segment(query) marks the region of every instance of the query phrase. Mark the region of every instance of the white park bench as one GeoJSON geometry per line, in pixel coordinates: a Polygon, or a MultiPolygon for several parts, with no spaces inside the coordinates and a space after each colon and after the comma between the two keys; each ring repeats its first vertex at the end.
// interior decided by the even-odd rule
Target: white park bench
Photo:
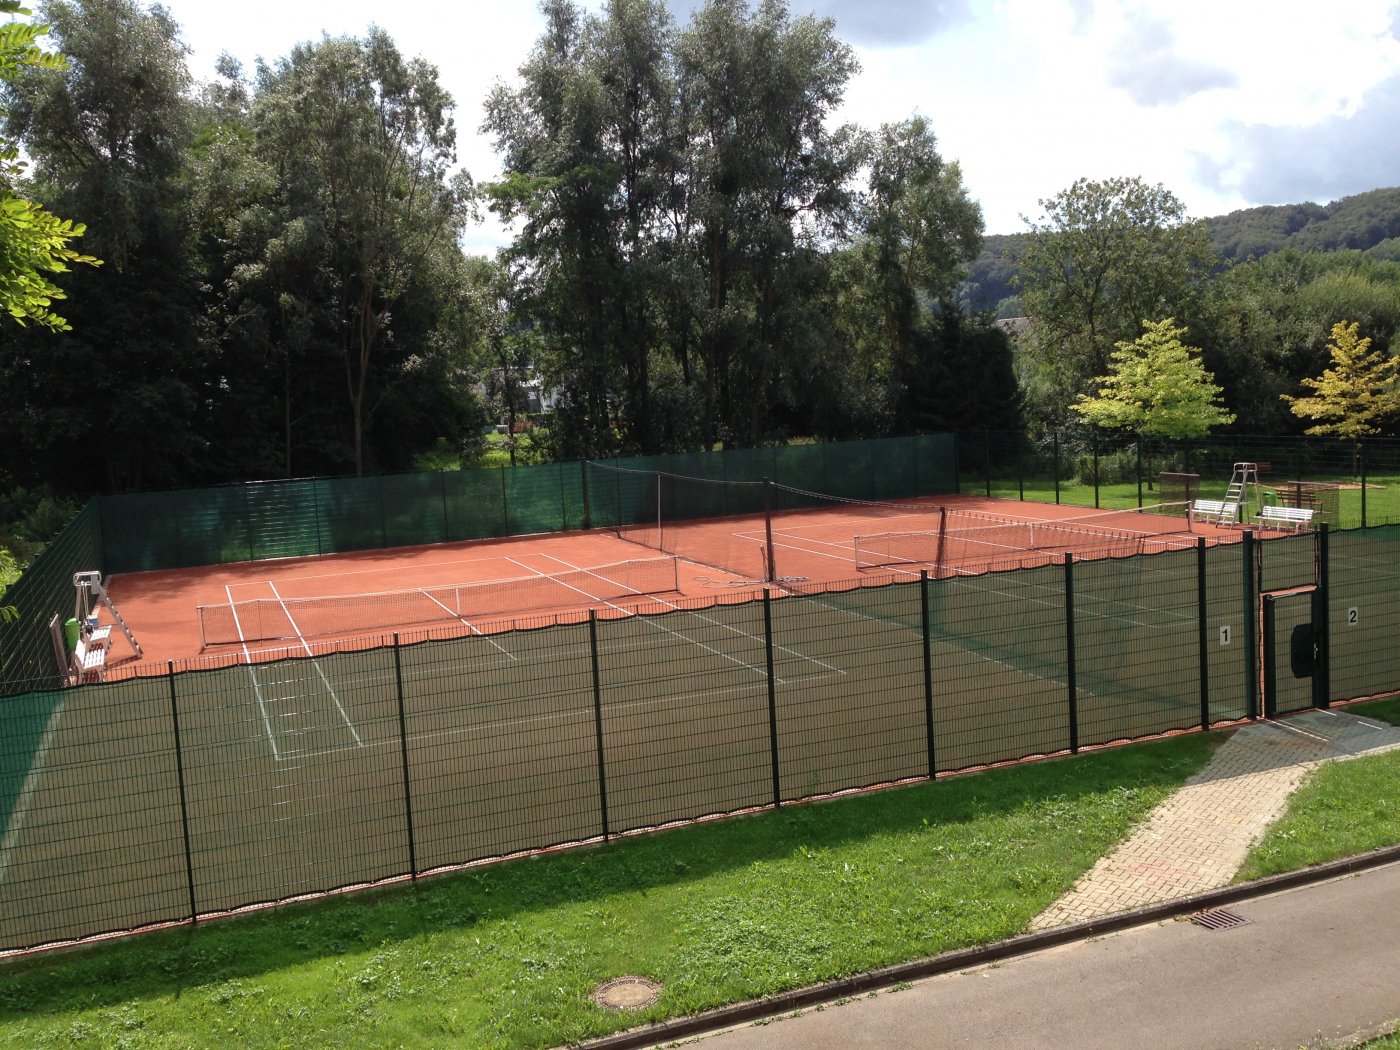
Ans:
{"type": "Polygon", "coordinates": [[[1217,521],[1222,514],[1226,513],[1226,503],[1222,500],[1195,499],[1190,506],[1189,517],[1192,522],[1203,519],[1217,521]]]}
{"type": "Polygon", "coordinates": [[[1315,512],[1314,508],[1279,506],[1265,506],[1255,516],[1255,523],[1282,530],[1303,531],[1310,528],[1315,512]]]}
{"type": "Polygon", "coordinates": [[[77,685],[87,681],[103,681],[105,677],[105,664],[109,647],[108,631],[100,631],[90,636],[84,634],[80,635],[71,655],[70,668],[77,685]]]}

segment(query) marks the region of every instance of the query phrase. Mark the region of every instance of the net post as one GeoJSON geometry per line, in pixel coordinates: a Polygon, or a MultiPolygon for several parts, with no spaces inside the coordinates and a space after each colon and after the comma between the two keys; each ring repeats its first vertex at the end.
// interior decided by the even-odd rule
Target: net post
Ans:
{"type": "Polygon", "coordinates": [[[1243,609],[1245,636],[1245,648],[1244,657],[1246,677],[1246,717],[1251,720],[1259,718],[1259,661],[1257,622],[1257,599],[1254,570],[1255,562],[1255,542],[1253,530],[1245,529],[1242,535],[1241,551],[1242,555],[1243,609]]]}
{"type": "Polygon", "coordinates": [[[770,583],[776,583],[776,570],[772,526],[771,493],[772,481],[767,477],[762,478],[765,533],[765,540],[767,563],[766,581],[770,583]]]}
{"type": "Polygon", "coordinates": [[[415,885],[417,878],[416,846],[411,795],[411,783],[406,731],[406,716],[401,657],[400,635],[395,631],[392,636],[402,772],[404,807],[410,878],[415,885]]]}
{"type": "Polygon", "coordinates": [[[1068,706],[1070,753],[1075,754],[1079,752],[1079,738],[1077,689],[1073,575],[1073,564],[1074,560],[1072,552],[1065,552],[1064,561],[1066,647],[1066,675],[1068,706]]]}
{"type": "Polygon", "coordinates": [[[1205,536],[1198,536],[1196,546],[1197,606],[1198,634],[1198,653],[1201,730],[1209,730],[1210,720],[1208,613],[1207,571],[1206,553],[1207,543],[1205,536]]]}
{"type": "Polygon", "coordinates": [[[186,784],[179,724],[176,679],[173,661],[167,661],[167,673],[177,777],[179,802],[187,880],[190,916],[191,924],[197,924],[198,916],[189,823],[186,784]]]}
{"type": "Polygon", "coordinates": [[[928,776],[931,781],[935,779],[937,770],[936,762],[931,643],[931,630],[929,606],[929,577],[927,569],[921,569],[920,574],[920,594],[922,649],[926,729],[926,741],[928,764],[928,776]]]}
{"type": "Polygon", "coordinates": [[[768,708],[769,712],[770,750],[771,774],[774,809],[780,808],[782,803],[779,756],[779,741],[777,725],[776,692],[773,633],[771,611],[771,591],[765,587],[762,601],[763,609],[768,708]]]}
{"type": "Polygon", "coordinates": [[[601,680],[597,625],[597,608],[590,608],[588,622],[591,663],[595,734],[596,760],[598,775],[601,832],[604,843],[610,840],[603,722],[601,703],[601,680]]]}

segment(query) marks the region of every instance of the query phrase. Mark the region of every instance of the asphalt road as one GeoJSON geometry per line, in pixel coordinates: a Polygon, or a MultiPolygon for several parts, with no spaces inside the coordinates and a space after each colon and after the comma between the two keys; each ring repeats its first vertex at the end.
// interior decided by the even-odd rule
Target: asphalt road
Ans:
{"type": "Polygon", "coordinates": [[[1372,1034],[1400,1016],[1400,863],[1231,905],[1225,909],[1249,923],[1212,931],[1185,920],[1159,922],[913,983],[905,987],[684,1042],[704,1050],[822,1050],[996,1048],[1112,1050],[1134,1047],[1168,1050],[1282,1050],[1337,1045],[1358,1034],[1372,1034]]]}

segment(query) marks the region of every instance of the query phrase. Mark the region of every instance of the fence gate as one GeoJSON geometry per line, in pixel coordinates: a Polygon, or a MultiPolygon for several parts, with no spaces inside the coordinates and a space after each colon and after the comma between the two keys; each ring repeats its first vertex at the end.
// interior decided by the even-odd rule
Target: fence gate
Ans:
{"type": "Polygon", "coordinates": [[[1264,714],[1268,718],[1327,705],[1326,690],[1326,647],[1322,642],[1322,632],[1326,630],[1324,591],[1315,585],[1287,592],[1271,593],[1262,596],[1262,666],[1264,714]]]}

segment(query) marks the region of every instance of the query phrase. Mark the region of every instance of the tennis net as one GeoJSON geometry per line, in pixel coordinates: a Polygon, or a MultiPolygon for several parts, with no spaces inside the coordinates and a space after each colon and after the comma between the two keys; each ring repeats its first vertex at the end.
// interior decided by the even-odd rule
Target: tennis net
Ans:
{"type": "Polygon", "coordinates": [[[912,564],[930,565],[941,571],[978,572],[1012,568],[1030,568],[1058,560],[1067,552],[1089,557],[1119,557],[1179,549],[1193,545],[1196,538],[1180,535],[1191,531],[1184,504],[1171,503],[1056,520],[1023,520],[948,508],[940,510],[938,529],[858,535],[853,544],[855,566],[860,569],[912,564]]]}
{"type": "Polygon", "coordinates": [[[203,646],[346,634],[440,622],[465,621],[557,606],[577,606],[641,595],[679,591],[678,560],[674,557],[655,557],[549,574],[371,593],[280,599],[254,599],[197,608],[203,646]]]}

